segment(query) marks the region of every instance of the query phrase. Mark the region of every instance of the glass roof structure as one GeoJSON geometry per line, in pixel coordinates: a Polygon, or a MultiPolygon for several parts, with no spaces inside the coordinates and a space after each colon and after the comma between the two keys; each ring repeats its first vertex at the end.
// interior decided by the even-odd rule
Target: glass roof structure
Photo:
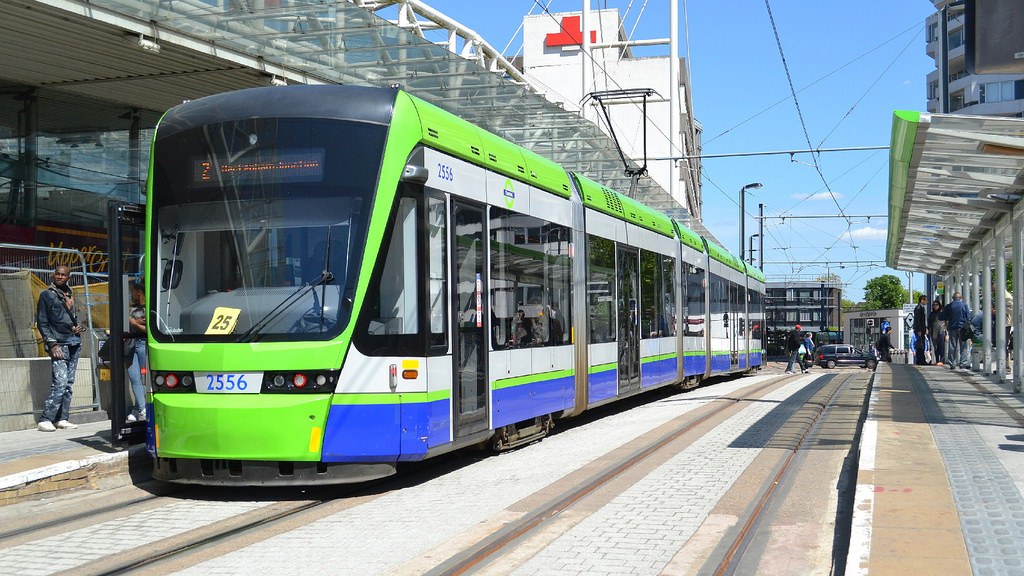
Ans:
{"type": "MultiPolygon", "coordinates": [[[[427,38],[426,29],[442,29],[443,15],[421,10],[417,19],[409,13],[409,2],[354,0],[91,0],[88,5],[149,24],[152,30],[138,39],[181,45],[228,60],[249,60],[277,81],[388,86],[396,84],[415,95],[575,171],[626,194],[631,187],[613,140],[592,123],[563,109],[532,90],[512,66],[470,30],[451,27],[442,43],[427,38]],[[461,54],[453,52],[461,42],[461,54]]],[[[685,219],[689,212],[651,179],[642,178],[633,197],[676,218],[685,219]]]]}
{"type": "MultiPolygon", "coordinates": [[[[894,114],[890,152],[889,224],[887,247],[887,264],[892,268],[936,274],[947,274],[998,227],[1007,227],[1024,191],[1024,119],[986,116],[965,116],[898,111],[894,114]]],[[[997,247],[1008,254],[1012,246],[997,247]]]]}

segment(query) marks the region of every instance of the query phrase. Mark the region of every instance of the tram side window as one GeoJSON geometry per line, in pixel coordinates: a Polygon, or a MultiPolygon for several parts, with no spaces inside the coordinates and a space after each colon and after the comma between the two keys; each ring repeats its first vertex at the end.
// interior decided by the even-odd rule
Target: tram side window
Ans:
{"type": "Polygon", "coordinates": [[[665,305],[665,292],[666,286],[662,255],[645,250],[641,250],[641,338],[650,338],[664,336],[669,334],[669,322],[665,305]]]}
{"type": "Polygon", "coordinates": [[[725,325],[725,317],[728,311],[729,299],[727,284],[723,278],[714,274],[709,274],[710,317],[712,322],[712,337],[725,337],[726,333],[719,331],[724,329],[725,325]]]}
{"type": "Polygon", "coordinates": [[[616,338],[616,308],[615,245],[613,241],[598,237],[588,235],[587,298],[589,311],[591,343],[613,342],[616,338]]]}
{"type": "Polygon", "coordinates": [[[399,202],[396,218],[377,292],[377,298],[369,303],[373,310],[367,332],[372,335],[393,335],[416,334],[419,329],[417,298],[416,217],[416,200],[412,198],[402,198],[399,202]]]}
{"type": "Polygon", "coordinates": [[[570,235],[567,227],[503,209],[490,208],[490,233],[491,277],[490,284],[492,348],[499,349],[559,345],[569,343],[571,331],[570,287],[571,271],[569,253],[570,235]]]}
{"type": "Polygon", "coordinates": [[[704,336],[705,324],[705,271],[700,267],[689,265],[686,276],[686,324],[684,335],[689,336],[704,336]]]}
{"type": "Polygon", "coordinates": [[[429,310],[430,345],[433,347],[446,348],[448,341],[447,236],[446,206],[443,198],[431,196],[427,198],[428,280],[427,293],[427,303],[429,310]]]}
{"type": "Polygon", "coordinates": [[[676,299],[675,274],[676,259],[670,256],[661,256],[662,262],[662,277],[663,283],[661,291],[663,316],[665,320],[665,325],[662,336],[675,336],[677,333],[677,322],[676,299]]]}
{"type": "Polygon", "coordinates": [[[730,283],[731,301],[730,306],[738,318],[738,326],[734,329],[737,335],[742,336],[746,333],[747,327],[745,312],[746,288],[739,284],[730,283]]]}
{"type": "Polygon", "coordinates": [[[756,290],[752,289],[748,291],[750,317],[751,331],[751,338],[756,341],[763,340],[764,311],[762,294],[756,290]]]}

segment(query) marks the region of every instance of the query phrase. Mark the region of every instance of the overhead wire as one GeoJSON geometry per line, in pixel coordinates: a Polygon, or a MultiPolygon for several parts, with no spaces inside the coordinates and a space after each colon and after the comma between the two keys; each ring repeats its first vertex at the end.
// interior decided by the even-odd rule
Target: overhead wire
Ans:
{"type": "MultiPolygon", "coordinates": [[[[812,87],[869,55],[911,31],[920,29],[920,25],[916,23],[914,25],[901,32],[844,64],[806,85],[797,91],[799,93],[806,91],[812,87]]],[[[708,139],[704,140],[704,145],[706,145],[747,123],[778,106],[790,100],[791,96],[786,96],[767,107],[743,120],[737,124],[708,139]]]]}
{"type": "Polygon", "coordinates": [[[910,40],[885,68],[882,70],[871,84],[836,124],[819,143],[817,147],[821,147],[825,142],[839,127],[843,123],[884,76],[895,64],[917,39],[921,34],[921,30],[910,39],[910,40]]]}
{"type": "MultiPolygon", "coordinates": [[[[792,97],[808,148],[813,150],[814,146],[811,141],[807,127],[800,105],[782,44],[780,35],[771,9],[770,0],[765,0],[765,4],[771,25],[792,97]]],[[[848,232],[851,227],[850,219],[846,217],[842,208],[830,187],[821,167],[818,154],[811,154],[814,163],[814,167],[829,193],[838,210],[840,215],[846,219],[848,232]]],[[[856,246],[854,250],[856,255],[856,246]]]]}

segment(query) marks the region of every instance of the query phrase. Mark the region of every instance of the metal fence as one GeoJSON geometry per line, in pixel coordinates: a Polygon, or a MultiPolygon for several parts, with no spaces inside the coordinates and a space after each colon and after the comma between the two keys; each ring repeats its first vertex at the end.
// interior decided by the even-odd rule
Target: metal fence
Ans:
{"type": "MultiPolygon", "coordinates": [[[[0,243],[0,359],[27,359],[45,356],[40,336],[35,325],[35,312],[39,293],[46,289],[52,279],[53,270],[60,265],[68,266],[71,274],[68,284],[74,288],[80,321],[85,320],[87,330],[83,335],[82,357],[89,358],[92,377],[92,397],[90,402],[84,404],[81,397],[74,400],[73,408],[98,408],[100,403],[98,349],[102,334],[107,327],[109,299],[107,289],[106,261],[108,257],[105,253],[85,253],[73,249],[0,243]]],[[[12,406],[0,406],[0,415],[20,414],[24,412],[12,406]]]]}

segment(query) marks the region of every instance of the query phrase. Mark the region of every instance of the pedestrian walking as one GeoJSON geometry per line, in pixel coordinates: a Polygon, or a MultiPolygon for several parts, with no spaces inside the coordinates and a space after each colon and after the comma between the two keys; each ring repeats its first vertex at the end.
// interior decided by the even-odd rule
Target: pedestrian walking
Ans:
{"type": "Polygon", "coordinates": [[[794,365],[799,361],[799,353],[802,343],[801,333],[802,327],[800,324],[796,324],[794,330],[791,330],[787,338],[786,351],[789,357],[787,368],[785,374],[795,374],[794,365]]]}

